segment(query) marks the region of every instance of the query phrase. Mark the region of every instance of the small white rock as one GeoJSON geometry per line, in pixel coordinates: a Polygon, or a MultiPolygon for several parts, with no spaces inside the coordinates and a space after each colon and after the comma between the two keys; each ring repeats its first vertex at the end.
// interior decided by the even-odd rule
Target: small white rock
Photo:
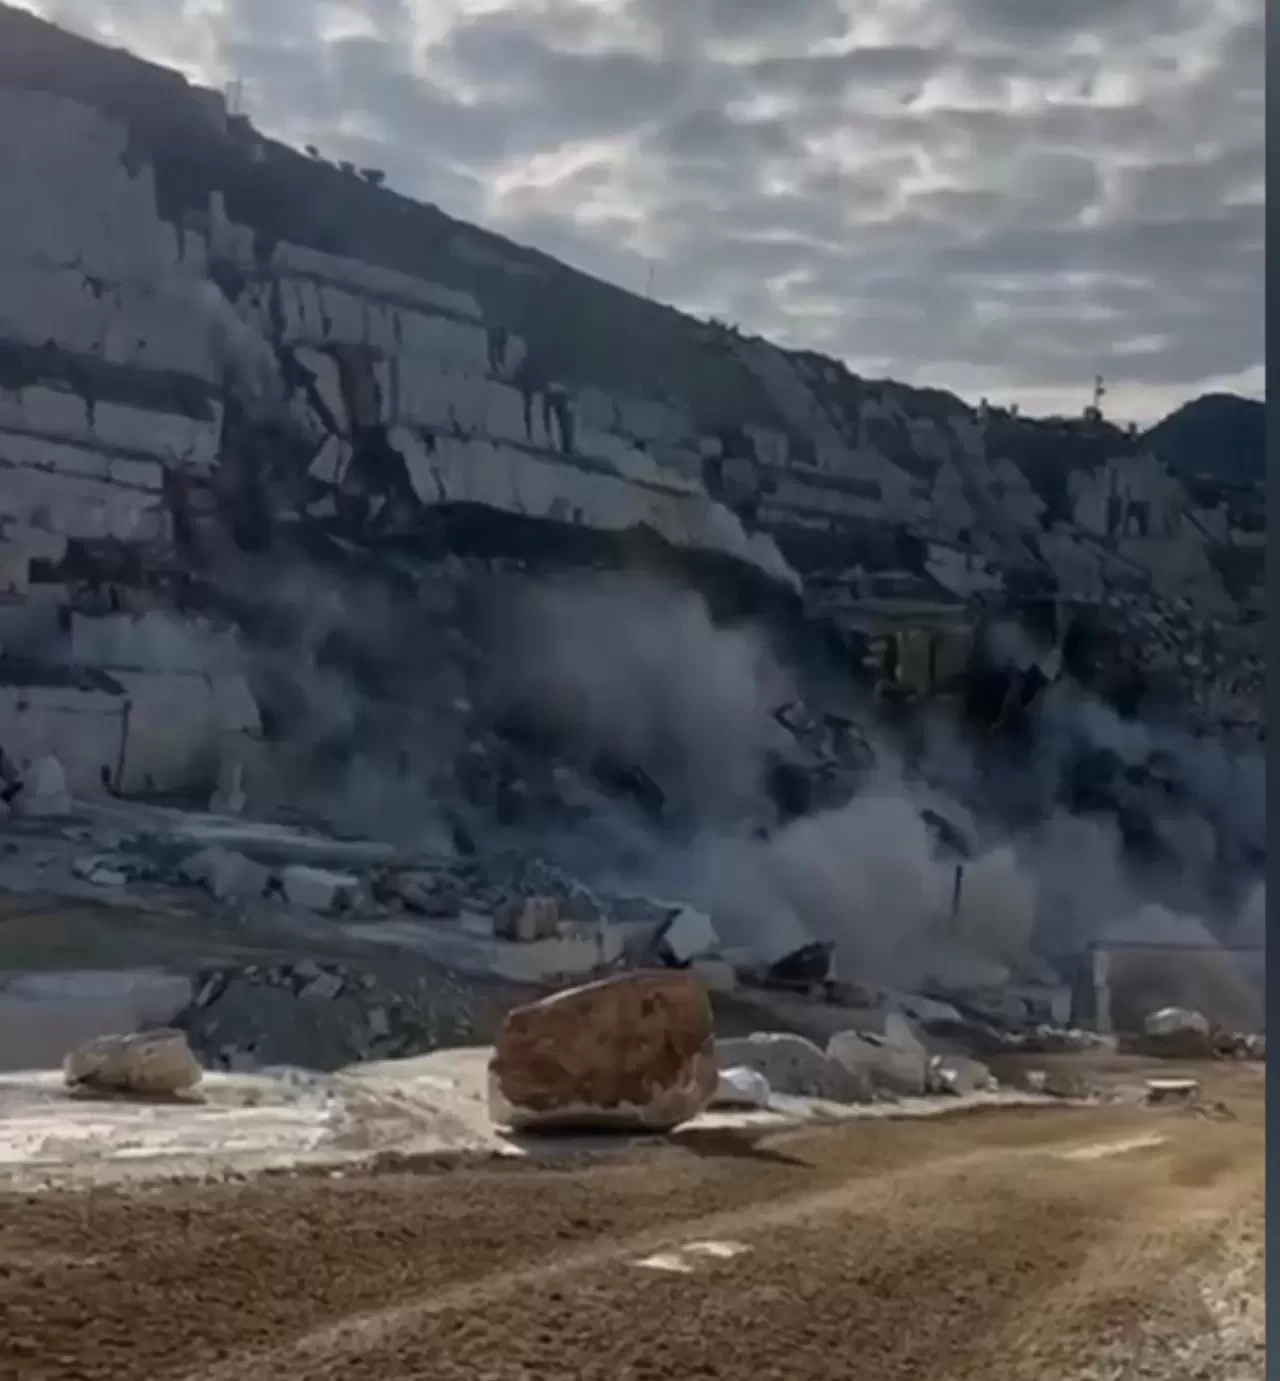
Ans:
{"type": "Polygon", "coordinates": [[[291,904],[325,914],[334,914],[352,909],[359,893],[359,881],[354,875],[335,872],[304,864],[294,864],[284,868],[280,876],[285,896],[291,904]]]}
{"type": "Polygon", "coordinates": [[[761,1074],[743,1066],[720,1071],[717,1090],[711,1106],[767,1108],[771,1094],[769,1081],[761,1074]]]}
{"type": "Polygon", "coordinates": [[[215,846],[204,850],[184,861],[180,871],[187,880],[203,884],[215,898],[222,899],[261,897],[266,893],[272,875],[267,867],[240,853],[215,846]]]}
{"type": "Polygon", "coordinates": [[[305,999],[330,1000],[338,996],[343,987],[343,980],[339,976],[329,973],[322,973],[301,990],[299,996],[305,999]]]}
{"type": "Polygon", "coordinates": [[[683,964],[717,949],[719,944],[719,939],[709,916],[690,907],[684,907],[663,932],[662,941],[678,963],[683,964]]]}

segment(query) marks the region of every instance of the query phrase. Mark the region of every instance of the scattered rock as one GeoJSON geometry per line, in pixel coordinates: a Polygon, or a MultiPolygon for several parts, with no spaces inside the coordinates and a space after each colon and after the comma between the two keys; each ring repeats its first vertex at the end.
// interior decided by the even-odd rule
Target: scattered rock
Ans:
{"type": "Polygon", "coordinates": [[[72,812],[72,800],[67,787],[65,772],[57,756],[48,755],[35,761],[21,777],[21,790],[12,797],[11,808],[14,814],[27,817],[66,816],[72,812]]]}
{"type": "Polygon", "coordinates": [[[928,1065],[927,1082],[930,1091],[961,1096],[991,1091],[998,1085],[987,1066],[976,1060],[963,1056],[947,1055],[931,1057],[928,1065]]]}
{"type": "Polygon", "coordinates": [[[560,917],[566,921],[601,923],[608,919],[608,910],[599,897],[582,883],[542,859],[535,858],[519,860],[510,874],[508,889],[523,897],[551,896],[557,900],[560,917]]]}
{"type": "Polygon", "coordinates": [[[1096,1095],[1096,1087],[1082,1075],[1059,1069],[1044,1071],[1029,1071],[1025,1076],[1028,1087],[1051,1097],[1076,1101],[1088,1100],[1096,1095]]]}
{"type": "Polygon", "coordinates": [[[302,988],[298,996],[304,999],[323,1001],[329,1001],[335,998],[343,991],[344,983],[340,975],[333,973],[320,973],[302,988]]]}
{"type": "Polygon", "coordinates": [[[1024,1053],[1045,1054],[1075,1054],[1098,1050],[1116,1050],[1117,1044],[1116,1037],[1078,1028],[1058,1028],[1042,1025],[1029,1032],[1011,1033],[1005,1036],[1003,1043],[1006,1048],[1024,1053]]]}
{"type": "Polygon", "coordinates": [[[720,1071],[743,1067],[762,1075],[774,1091],[788,1096],[803,1097],[820,1097],[829,1065],[821,1049],[807,1038],[789,1033],[757,1032],[746,1037],[728,1038],[716,1040],[715,1055],[720,1071]]]}
{"type": "Polygon", "coordinates": [[[745,1068],[763,1076],[773,1091],[784,1096],[819,1098],[851,1103],[871,1101],[872,1093],[870,1083],[861,1072],[830,1058],[812,1041],[792,1033],[754,1033],[744,1038],[727,1038],[716,1042],[716,1059],[721,1070],[745,1068]]]}
{"type": "Polygon", "coordinates": [[[909,993],[887,992],[882,995],[885,1004],[916,1022],[923,1023],[935,1021],[960,1023],[964,1020],[958,1010],[951,1004],[921,995],[909,993]]]}
{"type": "Polygon", "coordinates": [[[204,885],[213,896],[219,900],[242,899],[266,896],[273,878],[270,869],[240,853],[215,846],[204,850],[184,860],[179,872],[187,880],[204,885]]]}
{"type": "Polygon", "coordinates": [[[834,944],[829,942],[810,942],[772,962],[761,977],[766,985],[786,988],[799,987],[803,988],[824,983],[833,977],[834,944]]]}
{"type": "Polygon", "coordinates": [[[503,1024],[490,1065],[490,1110],[495,1122],[513,1127],[602,1126],[665,1131],[695,1116],[709,1104],[718,1086],[711,1010],[705,989],[695,977],[679,971],[647,971],[624,974],[567,990],[511,1011],[503,1024]]]}
{"type": "Polygon", "coordinates": [[[1212,1058],[1216,1052],[1213,1032],[1208,1021],[1198,1012],[1183,1008],[1169,1007],[1152,1013],[1146,1018],[1144,1035],[1139,1044],[1139,1052],[1158,1057],[1176,1059],[1191,1059],[1212,1058]]]}
{"type": "Polygon", "coordinates": [[[925,1047],[910,1020],[902,1013],[891,1011],[886,1015],[881,1034],[884,1040],[895,1049],[923,1053],[925,1047]]]}
{"type": "Polygon", "coordinates": [[[324,914],[340,914],[353,910],[359,895],[359,880],[354,876],[304,864],[290,864],[282,870],[280,876],[285,897],[293,905],[324,914]]]}
{"type": "Polygon", "coordinates": [[[1162,1037],[1189,1032],[1205,1036],[1209,1035],[1210,1027],[1208,1021],[1201,1013],[1192,1010],[1174,1007],[1168,1007],[1149,1014],[1144,1024],[1145,1031],[1148,1036],[1162,1037]]]}
{"type": "Polygon", "coordinates": [[[202,1071],[181,1030],[163,1028],[139,1033],[99,1037],[80,1046],[68,1054],[64,1062],[64,1079],[69,1088],[94,1092],[154,1096],[179,1094],[194,1088],[202,1079],[202,1071]]]}
{"type": "Polygon", "coordinates": [[[713,1106],[732,1107],[767,1108],[772,1093],[768,1080],[756,1071],[742,1066],[720,1071],[718,1087],[712,1101],[713,1106]]]}
{"type": "Polygon", "coordinates": [[[208,1067],[241,1068],[251,1062],[264,1065],[295,1065],[330,1070],[363,1060],[407,1057],[474,1040],[475,991],[464,979],[442,969],[391,986],[375,974],[332,963],[304,959],[293,963],[251,964],[204,970],[197,981],[194,1000],[172,1020],[186,1033],[199,1059],[208,1067]],[[228,1052],[236,1052],[230,1066],[228,1052]]]}
{"type": "Polygon", "coordinates": [[[682,907],[666,926],[661,935],[660,946],[679,967],[689,963],[694,959],[710,953],[718,947],[719,939],[709,916],[691,907],[682,907]]]}
{"type": "Polygon", "coordinates": [[[840,1032],[830,1038],[827,1049],[828,1057],[853,1073],[867,1080],[874,1089],[900,1096],[923,1096],[929,1089],[928,1076],[929,1056],[905,1017],[898,1013],[888,1013],[883,1033],[851,1031],[840,1032]]]}
{"type": "Polygon", "coordinates": [[[385,903],[400,903],[407,910],[416,914],[434,918],[452,917],[458,914],[460,907],[458,894],[445,878],[428,871],[386,872],[374,880],[373,894],[378,901],[385,903]]]}
{"type": "Polygon", "coordinates": [[[1265,1033],[1247,1033],[1218,1030],[1213,1033],[1214,1052],[1221,1057],[1245,1060],[1266,1061],[1266,1040],[1265,1033]]]}
{"type": "Polygon", "coordinates": [[[114,860],[108,856],[93,856],[76,860],[72,866],[72,871],[75,876],[94,885],[108,887],[123,887],[129,880],[129,874],[123,869],[114,865],[114,860]]]}

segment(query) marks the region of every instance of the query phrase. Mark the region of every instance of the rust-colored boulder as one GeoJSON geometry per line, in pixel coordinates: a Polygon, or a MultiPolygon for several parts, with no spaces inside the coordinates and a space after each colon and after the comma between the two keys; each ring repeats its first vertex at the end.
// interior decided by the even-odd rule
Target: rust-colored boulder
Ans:
{"type": "Polygon", "coordinates": [[[710,1103],[718,1087],[711,1008],[705,987],[687,971],[644,970],[620,975],[570,989],[510,1011],[503,1025],[489,1067],[489,1109],[494,1122],[515,1128],[609,1127],[663,1132],[694,1117],[710,1103]]]}

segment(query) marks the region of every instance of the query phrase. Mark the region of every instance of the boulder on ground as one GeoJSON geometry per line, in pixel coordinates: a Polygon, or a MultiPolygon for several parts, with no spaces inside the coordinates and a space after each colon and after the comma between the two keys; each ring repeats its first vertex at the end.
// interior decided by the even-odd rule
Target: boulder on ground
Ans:
{"type": "Polygon", "coordinates": [[[1083,1074],[1059,1068],[1043,1071],[1030,1071],[1027,1077],[1028,1085],[1033,1090],[1055,1098],[1074,1101],[1084,1101],[1098,1096],[1098,1087],[1083,1074]]]}
{"type": "Polygon", "coordinates": [[[773,1091],[783,1096],[818,1098],[849,1103],[868,1102],[872,1095],[871,1086],[862,1074],[831,1059],[812,1041],[792,1033],[758,1032],[746,1037],[722,1039],[716,1042],[716,1058],[721,1071],[737,1068],[749,1069],[763,1076],[773,1091]]]}
{"type": "Polygon", "coordinates": [[[1197,1011],[1175,1007],[1167,1007],[1149,1014],[1144,1022],[1145,1032],[1139,1047],[1142,1053],[1176,1059],[1211,1058],[1215,1053],[1214,1033],[1205,1017],[1197,1011]]]}
{"type": "Polygon", "coordinates": [[[338,914],[353,910],[359,897],[359,880],[355,876],[305,864],[290,864],[282,870],[280,876],[285,897],[292,905],[326,914],[338,914]]]}
{"type": "Polygon", "coordinates": [[[1056,1028],[1046,1025],[1040,1025],[1030,1032],[1014,1033],[1007,1038],[1008,1047],[1021,1053],[1034,1054],[1076,1054],[1094,1051],[1114,1051],[1117,1046],[1116,1036],[1078,1028],[1056,1028]]]}
{"type": "Polygon", "coordinates": [[[566,990],[509,1012],[499,1033],[489,1068],[489,1104],[494,1122],[516,1128],[611,1127],[663,1132],[693,1118],[709,1104],[718,1086],[711,1008],[705,988],[692,974],[676,970],[630,972],[566,990]]]}
{"type": "Polygon", "coordinates": [[[1149,1014],[1145,1020],[1145,1031],[1148,1036],[1161,1037],[1190,1032],[1207,1036],[1210,1030],[1209,1022],[1201,1013],[1187,1009],[1175,1007],[1167,1007],[1149,1014]]]}
{"type": "Polygon", "coordinates": [[[1213,1033],[1213,1039],[1216,1053],[1222,1057],[1246,1060],[1265,1061],[1266,1040],[1265,1033],[1252,1033],[1232,1032],[1220,1030],[1213,1033]]]}
{"type": "Polygon", "coordinates": [[[713,1099],[713,1106],[743,1108],[767,1108],[772,1093],[768,1080],[756,1071],[743,1067],[736,1067],[720,1071],[718,1087],[713,1099]]]}
{"type": "Polygon", "coordinates": [[[717,948],[719,940],[709,916],[691,907],[682,907],[661,933],[660,947],[670,954],[676,965],[684,965],[698,957],[709,954],[717,948]]]}
{"type": "Polygon", "coordinates": [[[961,1055],[940,1055],[930,1059],[928,1067],[928,1084],[930,1092],[964,1096],[979,1092],[992,1091],[996,1086],[996,1082],[987,1066],[979,1061],[961,1055]]]}
{"type": "Polygon", "coordinates": [[[901,1014],[890,1013],[883,1033],[851,1030],[834,1034],[828,1043],[827,1056],[850,1072],[868,1081],[874,1090],[901,1096],[923,1096],[928,1090],[928,1053],[901,1014]]]}
{"type": "Polygon", "coordinates": [[[72,1050],[64,1059],[64,1081],[69,1088],[106,1093],[152,1096],[182,1093],[194,1088],[202,1079],[202,1069],[189,1048],[185,1034],[171,1027],[142,1032],[98,1037],[72,1050]]]}
{"type": "Polygon", "coordinates": [[[184,860],[179,871],[186,880],[204,885],[213,896],[220,900],[260,898],[266,895],[272,882],[271,869],[241,853],[218,846],[213,846],[202,850],[184,860]]]}

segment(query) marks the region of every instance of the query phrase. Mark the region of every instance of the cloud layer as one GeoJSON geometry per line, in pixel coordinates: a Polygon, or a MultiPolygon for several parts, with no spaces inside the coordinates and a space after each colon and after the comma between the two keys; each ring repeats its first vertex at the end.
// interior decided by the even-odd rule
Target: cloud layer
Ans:
{"type": "Polygon", "coordinates": [[[1106,376],[1114,413],[1146,422],[1206,387],[1263,388],[1264,0],[783,0],[196,0],[71,0],[36,0],[28,6],[67,27],[117,43],[214,86],[239,81],[244,109],[270,134],[387,171],[391,185],[624,285],[781,341],[842,356],[854,370],[1021,402],[1025,410],[1079,410],[1097,372],[1106,376]]]}

